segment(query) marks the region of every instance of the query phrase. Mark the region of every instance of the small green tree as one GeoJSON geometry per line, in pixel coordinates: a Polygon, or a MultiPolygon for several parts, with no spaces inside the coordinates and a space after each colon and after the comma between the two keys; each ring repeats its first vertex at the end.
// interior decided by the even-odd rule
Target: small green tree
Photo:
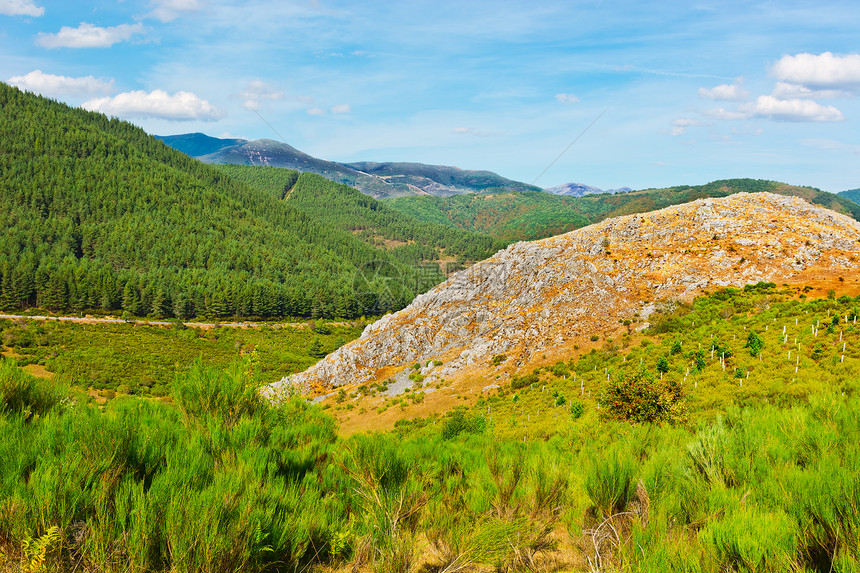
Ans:
{"type": "Polygon", "coordinates": [[[319,358],[325,357],[327,353],[323,348],[320,338],[317,335],[312,342],[308,350],[308,354],[314,357],[319,358]]]}
{"type": "Polygon", "coordinates": [[[750,331],[744,348],[748,348],[751,356],[755,357],[760,353],[764,345],[764,341],[762,337],[753,331],[750,331]]]}
{"type": "Polygon", "coordinates": [[[657,371],[661,373],[667,373],[669,370],[669,365],[668,360],[665,356],[661,356],[657,362],[657,371]]]}
{"type": "Polygon", "coordinates": [[[704,351],[698,349],[693,356],[695,363],[695,368],[700,371],[704,370],[706,366],[705,357],[704,351]]]}

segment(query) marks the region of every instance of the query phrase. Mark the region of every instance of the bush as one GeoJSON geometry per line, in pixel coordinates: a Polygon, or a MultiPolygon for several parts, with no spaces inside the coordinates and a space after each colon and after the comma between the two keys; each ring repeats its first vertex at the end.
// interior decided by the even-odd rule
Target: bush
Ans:
{"type": "Polygon", "coordinates": [[[206,418],[210,418],[229,429],[243,416],[250,416],[263,406],[262,400],[258,394],[256,385],[252,383],[248,370],[250,361],[235,364],[228,370],[223,371],[205,367],[199,359],[188,371],[176,375],[172,391],[173,398],[185,418],[186,424],[193,425],[198,422],[206,423],[206,418]]]}
{"type": "Polygon", "coordinates": [[[608,453],[603,456],[593,459],[585,477],[585,489],[595,508],[597,515],[606,518],[625,510],[635,494],[636,467],[631,456],[617,450],[608,453]]]}
{"type": "Polygon", "coordinates": [[[719,521],[712,523],[702,534],[703,543],[712,550],[718,560],[727,570],[759,572],[781,572],[795,570],[794,556],[797,543],[797,524],[782,511],[764,513],[753,507],[745,506],[735,513],[719,521]]]}
{"type": "Polygon", "coordinates": [[[447,440],[454,438],[463,433],[476,434],[480,434],[484,432],[487,426],[486,419],[478,415],[467,416],[462,409],[458,408],[452,412],[451,416],[444,423],[441,433],[442,439],[447,440]]]}
{"type": "Polygon", "coordinates": [[[59,401],[59,397],[36,378],[18,369],[14,360],[0,357],[0,414],[7,413],[23,413],[28,417],[32,415],[41,415],[47,412],[59,401]]]}
{"type": "Polygon", "coordinates": [[[515,375],[512,379],[511,384],[511,390],[515,390],[527,387],[531,385],[539,382],[539,375],[534,372],[525,376],[521,377],[515,375]]]}
{"type": "Polygon", "coordinates": [[[763,348],[764,344],[762,337],[753,331],[750,331],[747,338],[747,341],[744,347],[749,349],[751,357],[752,356],[756,358],[763,348]]]}
{"type": "Polygon", "coordinates": [[[608,419],[614,419],[632,422],[648,422],[657,423],[666,421],[672,423],[683,420],[685,416],[685,401],[681,386],[675,381],[668,378],[664,381],[656,380],[653,374],[641,368],[632,375],[620,374],[608,383],[599,399],[603,416],[608,419]]]}

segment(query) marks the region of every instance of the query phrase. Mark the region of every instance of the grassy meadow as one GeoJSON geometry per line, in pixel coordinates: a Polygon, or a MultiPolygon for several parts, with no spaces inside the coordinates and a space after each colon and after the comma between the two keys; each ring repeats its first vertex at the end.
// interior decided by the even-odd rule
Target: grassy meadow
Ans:
{"type": "Polygon", "coordinates": [[[472,407],[400,423],[390,432],[339,438],[335,420],[320,408],[293,397],[275,405],[257,397],[262,358],[223,356],[224,364],[196,356],[164,385],[171,403],[123,393],[101,406],[89,401],[72,379],[38,380],[17,367],[20,358],[0,361],[0,571],[363,571],[396,572],[518,571],[851,572],[860,570],[860,413],[856,313],[860,300],[837,294],[809,301],[794,289],[763,284],[745,289],[721,291],[687,304],[666,305],[643,334],[630,334],[536,371],[520,373],[512,382],[472,407]]]}
{"type": "Polygon", "coordinates": [[[259,382],[269,381],[306,369],[321,357],[359,336],[364,326],[362,322],[332,324],[320,321],[297,325],[266,325],[246,328],[219,326],[214,328],[191,328],[178,322],[171,327],[129,323],[100,324],[0,319],[0,342],[21,366],[37,365],[63,382],[79,388],[92,388],[108,398],[118,393],[160,397],[169,395],[175,372],[186,368],[199,359],[208,365],[225,368],[239,358],[253,354],[258,363],[254,379],[259,382]]]}

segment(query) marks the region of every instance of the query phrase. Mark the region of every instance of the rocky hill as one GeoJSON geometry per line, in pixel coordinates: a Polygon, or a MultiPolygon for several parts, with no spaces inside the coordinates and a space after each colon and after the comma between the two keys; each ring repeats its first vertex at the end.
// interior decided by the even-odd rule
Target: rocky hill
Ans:
{"type": "MultiPolygon", "coordinates": [[[[410,385],[420,381],[427,391],[441,383],[479,388],[483,385],[501,384],[513,373],[569,352],[575,344],[587,344],[593,335],[612,336],[616,330],[643,326],[660,303],[690,299],[709,289],[767,281],[779,283],[824,285],[831,281],[853,281],[860,273],[860,223],[848,217],[810,204],[799,198],[766,193],[742,193],[719,199],[707,198],[649,213],[618,217],[553,238],[513,245],[416,298],[406,309],[386,316],[366,328],[363,335],[289,381],[309,386],[320,394],[333,387],[391,379],[392,384],[410,385]]],[[[285,381],[270,386],[276,392],[285,381]]]]}

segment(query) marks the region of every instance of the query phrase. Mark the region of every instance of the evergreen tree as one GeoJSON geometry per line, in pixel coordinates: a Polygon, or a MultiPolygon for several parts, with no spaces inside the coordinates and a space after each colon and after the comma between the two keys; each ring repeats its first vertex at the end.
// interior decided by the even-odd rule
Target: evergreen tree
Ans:
{"type": "Polygon", "coordinates": [[[122,300],[122,309],[130,314],[134,316],[140,316],[141,312],[141,307],[139,294],[136,287],[132,285],[130,281],[124,285],[122,300]]]}

